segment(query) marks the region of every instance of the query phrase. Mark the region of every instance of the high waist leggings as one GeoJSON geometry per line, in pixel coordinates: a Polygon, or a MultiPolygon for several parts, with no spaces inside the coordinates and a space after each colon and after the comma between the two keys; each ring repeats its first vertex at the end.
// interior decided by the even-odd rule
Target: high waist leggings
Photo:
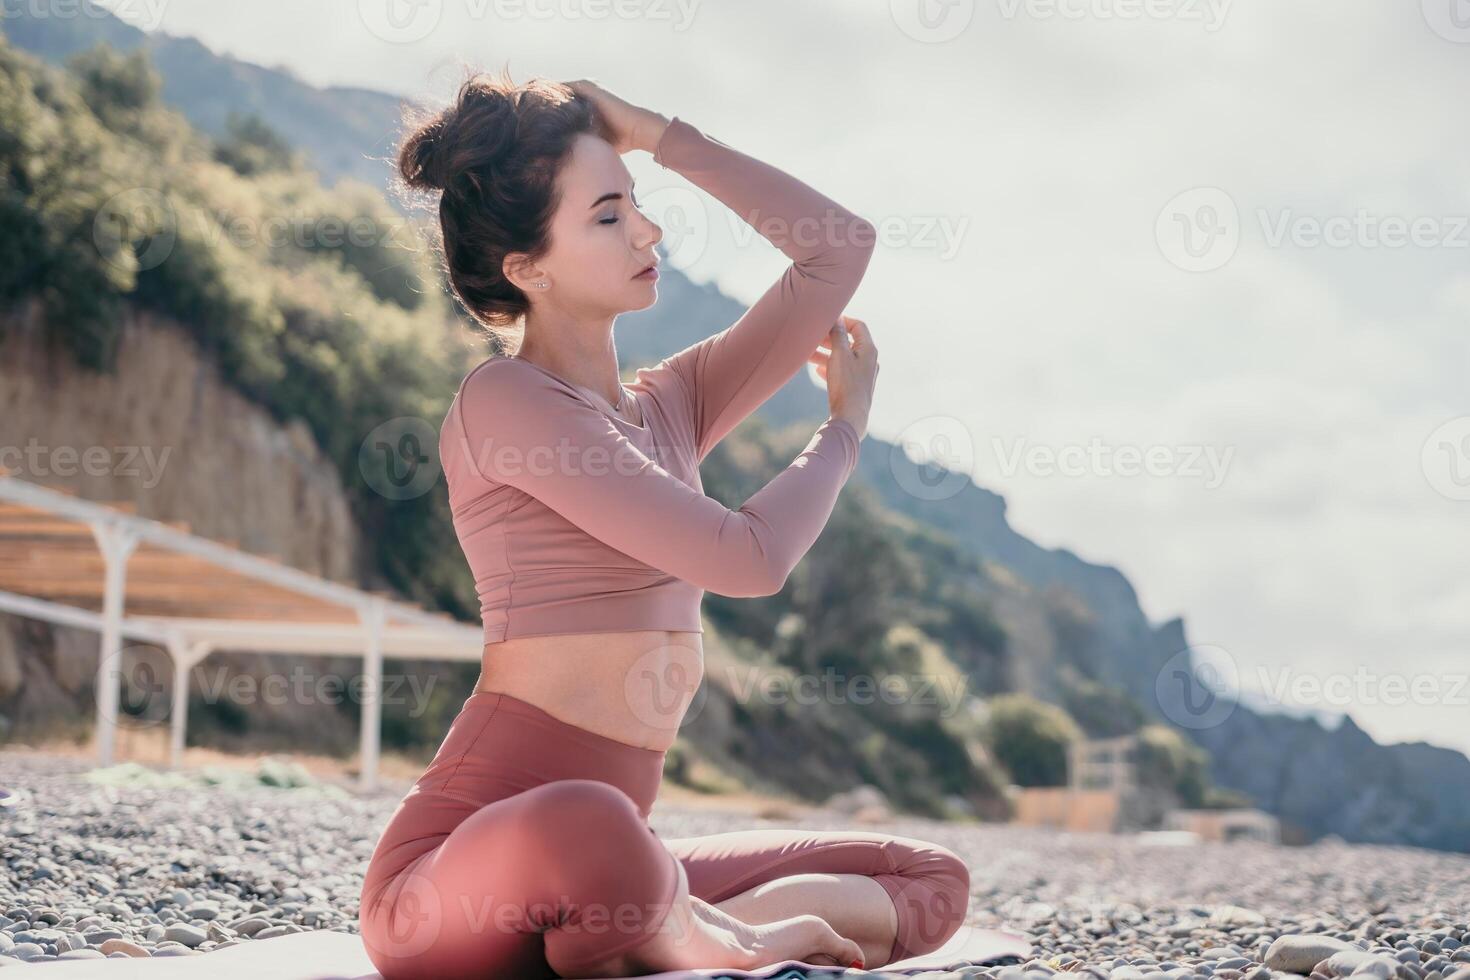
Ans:
{"type": "Polygon", "coordinates": [[[616,741],[562,721],[531,704],[501,692],[478,692],[467,699],[431,764],[395,810],[371,857],[363,886],[360,922],[366,952],[385,979],[482,977],[553,978],[633,949],[654,936],[670,910],[678,883],[675,862],[683,863],[692,895],[714,904],[775,878],[805,873],[858,874],[875,878],[895,904],[899,927],[887,962],[937,949],[959,929],[968,910],[969,870],[949,849],[917,839],[865,832],[762,829],[661,840],[647,823],[662,777],[664,752],[616,741]]]}

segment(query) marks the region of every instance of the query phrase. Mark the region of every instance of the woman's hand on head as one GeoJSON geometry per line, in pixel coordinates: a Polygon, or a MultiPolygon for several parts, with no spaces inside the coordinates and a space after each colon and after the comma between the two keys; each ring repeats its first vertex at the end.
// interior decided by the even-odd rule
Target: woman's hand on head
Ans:
{"type": "Polygon", "coordinates": [[[865,322],[843,314],[830,331],[826,340],[816,348],[810,359],[827,385],[830,416],[835,419],[844,419],[854,426],[860,439],[865,434],[879,367],[877,347],[865,322]]]}
{"type": "Polygon", "coordinates": [[[605,129],[604,136],[619,154],[639,149],[653,153],[670,119],[651,110],[634,105],[610,93],[592,80],[579,79],[566,83],[575,93],[592,103],[605,129]]]}

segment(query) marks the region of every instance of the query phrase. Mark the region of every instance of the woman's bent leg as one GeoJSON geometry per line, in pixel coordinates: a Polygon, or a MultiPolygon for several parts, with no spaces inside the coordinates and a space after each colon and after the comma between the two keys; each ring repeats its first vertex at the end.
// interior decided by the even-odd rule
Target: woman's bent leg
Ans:
{"type": "MultiPolygon", "coordinates": [[[[765,829],[665,840],[664,845],[686,866],[691,893],[715,905],[769,883],[797,875],[863,875],[871,878],[888,894],[898,926],[883,962],[867,962],[868,969],[939,948],[956,933],[967,915],[970,883],[968,867],[951,849],[917,839],[871,832],[765,829]]],[[[823,915],[838,933],[843,932],[842,895],[847,883],[831,882],[833,916],[823,915]]],[[[774,886],[761,890],[771,897],[771,921],[789,914],[774,886]]],[[[793,885],[804,890],[802,901],[809,904],[820,885],[809,881],[793,885]]],[[[757,906],[754,901],[740,905],[746,911],[757,906]]]]}
{"type": "Polygon", "coordinates": [[[460,823],[440,846],[403,871],[361,926],[371,960],[386,978],[432,976],[439,978],[510,976],[533,978],[567,975],[635,949],[655,935],[670,910],[680,880],[676,860],[652,832],[629,797],[618,788],[594,779],[552,781],[484,806],[460,823]]]}

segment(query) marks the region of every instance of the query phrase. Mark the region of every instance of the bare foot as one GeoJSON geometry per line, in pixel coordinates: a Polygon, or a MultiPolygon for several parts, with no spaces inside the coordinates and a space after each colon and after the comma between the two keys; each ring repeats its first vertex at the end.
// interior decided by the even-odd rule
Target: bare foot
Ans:
{"type": "Polygon", "coordinates": [[[672,970],[706,967],[725,968],[745,968],[750,961],[750,950],[745,949],[725,921],[708,916],[704,911],[712,907],[689,895],[687,873],[681,863],[677,862],[679,881],[671,907],[665,919],[649,939],[624,953],[591,963],[569,966],[550,959],[548,964],[563,978],[632,977],[672,970]]]}
{"type": "Polygon", "coordinates": [[[766,924],[750,925],[688,893],[687,872],[679,865],[679,885],[669,914],[651,938],[631,950],[608,959],[570,969],[551,962],[550,966],[567,979],[597,977],[632,977],[673,970],[711,968],[752,969],[789,959],[819,965],[862,965],[862,950],[858,944],[837,934],[825,920],[815,915],[802,915],[766,924]]]}

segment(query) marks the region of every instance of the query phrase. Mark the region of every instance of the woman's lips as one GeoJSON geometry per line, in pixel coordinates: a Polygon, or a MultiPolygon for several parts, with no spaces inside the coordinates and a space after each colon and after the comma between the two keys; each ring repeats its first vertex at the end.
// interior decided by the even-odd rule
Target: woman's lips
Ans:
{"type": "Polygon", "coordinates": [[[642,272],[632,278],[639,279],[656,280],[659,276],[656,264],[649,267],[642,272]]]}

